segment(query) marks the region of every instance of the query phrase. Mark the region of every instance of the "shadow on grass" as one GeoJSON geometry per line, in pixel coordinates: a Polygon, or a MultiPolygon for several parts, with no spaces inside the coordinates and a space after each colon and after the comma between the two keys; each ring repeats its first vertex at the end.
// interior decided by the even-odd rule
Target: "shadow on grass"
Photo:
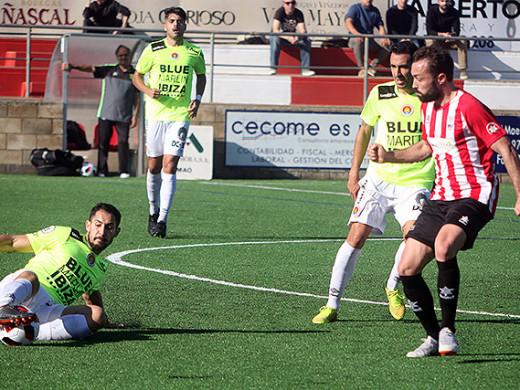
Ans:
{"type": "Polygon", "coordinates": [[[41,347],[45,346],[64,347],[83,347],[91,345],[106,343],[113,343],[127,341],[145,341],[154,340],[153,336],[166,335],[201,334],[223,334],[227,333],[238,334],[302,334],[325,333],[330,333],[330,330],[246,330],[221,329],[189,329],[167,328],[145,328],[139,329],[137,325],[136,327],[108,331],[104,330],[100,331],[90,338],[82,341],[78,340],[72,340],[61,343],[54,342],[50,343],[38,342],[33,346],[41,347]]]}

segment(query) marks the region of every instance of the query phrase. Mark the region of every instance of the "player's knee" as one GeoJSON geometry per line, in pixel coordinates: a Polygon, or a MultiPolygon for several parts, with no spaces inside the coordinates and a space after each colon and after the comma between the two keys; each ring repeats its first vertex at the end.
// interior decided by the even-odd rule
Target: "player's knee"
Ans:
{"type": "Polygon", "coordinates": [[[349,245],[354,248],[358,249],[362,249],[366,241],[367,236],[362,232],[359,232],[355,230],[351,230],[346,240],[349,245]]]}
{"type": "Polygon", "coordinates": [[[40,285],[39,280],[37,276],[33,271],[25,270],[21,273],[20,273],[16,279],[25,279],[29,281],[31,283],[32,287],[31,297],[35,296],[39,289],[40,285]]]}

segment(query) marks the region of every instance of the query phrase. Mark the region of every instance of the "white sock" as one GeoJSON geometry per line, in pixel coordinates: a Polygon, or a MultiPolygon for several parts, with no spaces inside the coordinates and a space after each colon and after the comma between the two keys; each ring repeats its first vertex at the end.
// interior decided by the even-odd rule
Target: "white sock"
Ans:
{"type": "Polygon", "coordinates": [[[3,306],[7,304],[22,304],[25,300],[29,298],[32,293],[32,285],[30,281],[26,279],[21,278],[17,279],[6,285],[0,293],[0,306],[3,306]]]}
{"type": "Polygon", "coordinates": [[[397,271],[400,260],[405,247],[405,241],[403,241],[400,245],[397,252],[396,251],[394,265],[390,274],[387,280],[386,287],[387,289],[392,290],[393,290],[399,286],[400,282],[400,277],[398,271],[397,271]]]}
{"type": "Polygon", "coordinates": [[[175,194],[176,188],[176,174],[169,174],[162,172],[162,183],[160,193],[160,206],[158,222],[162,222],[166,223],[172,202],[175,194]]]}
{"type": "Polygon", "coordinates": [[[92,335],[93,333],[89,328],[85,316],[81,314],[76,314],[74,315],[67,315],[59,318],[53,321],[40,324],[38,334],[36,340],[64,340],[75,339],[82,340],[92,335]]]}
{"type": "Polygon", "coordinates": [[[356,249],[352,247],[345,241],[339,249],[336,256],[331,276],[327,306],[328,306],[338,311],[341,298],[347,285],[353,274],[356,265],[357,259],[362,249],[356,249]]]}
{"type": "Polygon", "coordinates": [[[159,209],[159,196],[161,188],[161,173],[153,174],[148,171],[146,181],[147,187],[147,191],[150,207],[150,215],[153,215],[157,213],[159,209]]]}

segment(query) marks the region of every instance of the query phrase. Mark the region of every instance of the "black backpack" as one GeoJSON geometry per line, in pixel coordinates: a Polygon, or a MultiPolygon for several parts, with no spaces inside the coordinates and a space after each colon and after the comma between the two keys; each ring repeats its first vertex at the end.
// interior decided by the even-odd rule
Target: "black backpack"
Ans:
{"type": "Polygon", "coordinates": [[[67,122],[67,149],[82,150],[87,150],[91,149],[91,145],[88,142],[84,131],[77,122],[69,120],[67,122]]]}
{"type": "Polygon", "coordinates": [[[32,165],[38,168],[38,174],[44,176],[74,176],[79,174],[79,170],[82,166],[83,162],[83,157],[72,154],[74,153],[62,151],[61,149],[51,150],[44,148],[42,149],[33,149],[31,153],[30,160],[32,165]]]}

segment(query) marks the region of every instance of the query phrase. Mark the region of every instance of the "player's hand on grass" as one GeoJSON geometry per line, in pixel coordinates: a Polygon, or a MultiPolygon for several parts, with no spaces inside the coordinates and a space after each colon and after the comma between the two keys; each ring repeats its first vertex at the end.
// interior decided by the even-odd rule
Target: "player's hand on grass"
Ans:
{"type": "Polygon", "coordinates": [[[120,323],[116,323],[109,321],[108,322],[106,328],[113,329],[118,329],[125,328],[125,325],[120,323]]]}

